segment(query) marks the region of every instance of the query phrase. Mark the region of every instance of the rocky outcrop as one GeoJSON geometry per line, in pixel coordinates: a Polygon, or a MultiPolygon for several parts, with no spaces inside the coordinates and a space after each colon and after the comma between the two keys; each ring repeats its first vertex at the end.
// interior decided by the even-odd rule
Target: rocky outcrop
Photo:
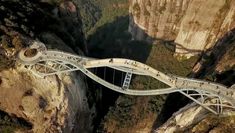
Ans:
{"type": "Polygon", "coordinates": [[[234,112],[228,110],[224,110],[225,115],[223,117],[219,117],[215,115],[209,114],[208,113],[205,109],[199,106],[194,103],[191,104],[186,106],[175,113],[173,115],[167,122],[153,132],[158,133],[172,133],[179,132],[200,133],[209,133],[207,132],[214,133],[231,133],[234,131],[234,127],[235,121],[234,112]]]}
{"type": "Polygon", "coordinates": [[[130,23],[129,30],[135,39],[142,40],[156,39],[169,40],[176,42],[176,54],[190,56],[202,51],[204,51],[213,47],[217,40],[223,37],[224,34],[228,32],[235,27],[235,1],[231,0],[221,0],[214,2],[214,0],[175,0],[171,1],[161,0],[130,0],[130,23]]]}
{"type": "Polygon", "coordinates": [[[44,78],[36,77],[23,66],[15,62],[17,54],[21,48],[31,45],[33,41],[38,40],[44,42],[47,46],[47,48],[59,49],[64,51],[75,52],[78,54],[86,53],[84,37],[81,25],[82,25],[77,7],[73,2],[69,1],[61,2],[56,6],[48,1],[41,2],[40,0],[28,1],[24,1],[16,0],[12,1],[6,0],[0,0],[0,37],[1,35],[0,44],[0,110],[5,112],[13,118],[19,118],[31,124],[33,129],[19,132],[50,133],[64,132],[68,133],[73,132],[92,132],[92,123],[91,110],[88,105],[87,94],[87,88],[86,81],[82,75],[78,73],[67,73],[59,75],[49,76],[44,78]]]}
{"type": "Polygon", "coordinates": [[[87,52],[86,45],[83,32],[81,26],[82,28],[82,23],[80,15],[76,5],[72,1],[67,1],[59,3],[58,1],[57,5],[53,5],[50,0],[46,0],[42,2],[39,0],[30,1],[30,0],[23,1],[17,0],[12,1],[6,0],[2,0],[0,3],[0,13],[2,17],[0,19],[0,30],[6,33],[14,36],[18,33],[25,35],[32,38],[36,38],[40,40],[46,44],[48,44],[48,40],[44,40],[44,34],[47,33],[57,37],[64,43],[70,47],[76,52],[81,52],[81,49],[85,53],[87,52]]]}
{"type": "Polygon", "coordinates": [[[0,72],[1,82],[0,86],[1,88],[0,100],[1,104],[0,109],[10,114],[24,119],[33,125],[32,131],[35,133],[50,132],[71,132],[79,124],[80,131],[84,131],[91,130],[91,123],[87,123],[91,117],[89,117],[89,109],[87,104],[86,93],[86,86],[81,76],[74,73],[61,75],[57,76],[51,76],[43,78],[33,76],[33,74],[23,67],[18,67],[14,69],[6,70],[0,72]],[[86,116],[86,121],[81,121],[83,116],[86,116]]]}

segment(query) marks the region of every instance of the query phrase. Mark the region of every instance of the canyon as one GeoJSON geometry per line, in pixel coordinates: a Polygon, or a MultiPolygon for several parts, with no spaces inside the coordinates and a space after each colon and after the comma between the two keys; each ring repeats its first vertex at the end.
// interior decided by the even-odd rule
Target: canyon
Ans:
{"type": "MultiPolygon", "coordinates": [[[[40,133],[45,132],[64,132],[68,133],[85,132],[190,132],[230,132],[234,130],[234,117],[218,117],[208,112],[185,97],[176,93],[168,95],[139,97],[124,95],[111,91],[86,77],[81,72],[71,72],[42,78],[35,76],[24,66],[16,62],[16,56],[21,49],[30,46],[34,41],[39,41],[45,44],[47,48],[95,58],[126,58],[139,61],[165,73],[174,74],[185,77],[192,77],[211,81],[234,87],[234,54],[235,48],[234,29],[235,23],[234,18],[235,2],[231,0],[219,0],[215,2],[211,0],[136,0],[73,0],[69,1],[49,0],[28,0],[24,1],[16,0],[1,0],[0,5],[0,22],[0,123],[0,132],[7,131],[40,133]]],[[[153,89],[166,87],[158,82],[149,82],[149,78],[135,76],[130,87],[134,89],[153,89]]],[[[105,68],[98,68],[97,75],[112,80],[111,69],[104,75],[105,68]]],[[[233,110],[226,110],[226,114],[233,114],[233,110]]]]}
{"type": "Polygon", "coordinates": [[[77,130],[81,132],[91,132],[93,129],[92,121],[95,110],[90,108],[93,106],[88,104],[87,93],[87,84],[85,78],[81,73],[74,72],[42,78],[35,76],[24,66],[15,61],[20,49],[30,46],[36,41],[39,40],[45,43],[48,48],[83,54],[87,52],[85,45],[84,36],[82,30],[82,24],[79,13],[73,2],[61,2],[57,7],[47,1],[40,2],[38,1],[7,1],[4,0],[0,2],[1,7],[0,12],[2,15],[0,19],[0,30],[1,34],[0,51],[1,64],[0,67],[0,86],[1,90],[0,95],[0,110],[6,113],[2,113],[1,114],[1,123],[10,123],[9,126],[3,127],[0,128],[0,132],[16,132],[21,133],[30,132],[39,133],[46,132],[50,133],[55,132],[76,132],[77,130]],[[11,119],[4,121],[2,118],[7,117],[6,112],[11,119]],[[76,45],[80,43],[80,47],[76,45]]]}

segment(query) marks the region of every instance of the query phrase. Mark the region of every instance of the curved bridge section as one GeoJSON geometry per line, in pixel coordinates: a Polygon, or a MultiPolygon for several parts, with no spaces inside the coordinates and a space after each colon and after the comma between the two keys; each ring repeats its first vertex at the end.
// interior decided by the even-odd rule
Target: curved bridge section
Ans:
{"type": "Polygon", "coordinates": [[[102,85],[114,91],[125,94],[130,95],[146,96],[151,95],[158,95],[167,94],[171,93],[178,92],[184,95],[211,112],[217,114],[221,114],[224,109],[230,108],[234,109],[235,105],[235,91],[224,86],[219,84],[201,80],[187,78],[171,75],[166,74],[159,71],[149,66],[139,62],[133,60],[117,58],[103,59],[97,59],[81,56],[76,55],[64,52],[51,50],[46,50],[45,45],[34,43],[30,48],[24,49],[18,54],[18,62],[24,65],[31,71],[36,75],[42,77],[56,74],[60,74],[66,72],[74,71],[78,70],[82,72],[90,78],[102,85]],[[129,88],[133,74],[137,75],[148,76],[154,78],[154,79],[164,83],[170,87],[167,88],[163,88],[151,90],[135,90],[129,88]],[[106,80],[101,78],[89,69],[94,68],[98,68],[100,67],[107,67],[125,73],[125,77],[123,81],[122,85],[119,86],[109,82],[106,80]],[[37,52],[30,52],[30,50],[35,50],[36,48],[37,52]],[[27,53],[33,53],[33,55],[27,55],[27,53]]]}

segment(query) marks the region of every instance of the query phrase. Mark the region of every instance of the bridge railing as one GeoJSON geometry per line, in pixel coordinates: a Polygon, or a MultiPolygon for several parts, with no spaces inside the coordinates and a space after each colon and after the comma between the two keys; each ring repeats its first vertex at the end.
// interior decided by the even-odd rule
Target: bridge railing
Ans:
{"type": "Polygon", "coordinates": [[[234,90],[230,90],[226,87],[219,84],[214,83],[200,80],[185,78],[177,76],[165,74],[149,66],[139,62],[127,59],[116,58],[104,59],[97,59],[79,56],[68,53],[57,51],[44,51],[43,53],[39,53],[40,55],[36,55],[37,58],[32,59],[28,57],[24,57],[24,54],[20,53],[19,59],[21,64],[28,65],[28,68],[36,75],[43,76],[47,76],[55,74],[61,74],[61,73],[79,70],[92,79],[97,82],[108,88],[121,93],[131,95],[158,95],[179,92],[186,96],[197,103],[210,111],[214,113],[220,113],[223,107],[227,107],[234,108],[235,103],[234,96],[234,90]],[[129,88],[133,79],[133,77],[138,78],[138,76],[146,76],[142,79],[148,79],[145,77],[151,77],[153,82],[159,81],[165,84],[167,87],[159,88],[155,88],[151,89],[146,85],[143,90],[138,90],[131,88],[129,88]],[[93,69],[101,69],[102,68],[104,73],[103,77],[96,73],[97,71],[93,69]],[[213,109],[216,105],[217,109],[213,109]],[[109,75],[106,74],[108,70],[109,75]],[[124,75],[121,78],[120,75],[124,75]],[[217,99],[213,100],[210,99],[217,99]]]}

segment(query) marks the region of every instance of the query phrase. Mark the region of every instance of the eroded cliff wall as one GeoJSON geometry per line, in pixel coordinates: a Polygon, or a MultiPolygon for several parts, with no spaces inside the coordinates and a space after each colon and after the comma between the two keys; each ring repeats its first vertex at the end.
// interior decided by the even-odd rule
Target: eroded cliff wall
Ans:
{"type": "Polygon", "coordinates": [[[14,69],[6,70],[0,72],[1,81],[0,88],[1,86],[0,100],[1,104],[0,109],[10,114],[24,119],[33,124],[32,130],[34,133],[51,132],[70,132],[79,124],[80,129],[84,128],[85,129],[89,129],[89,124],[84,121],[77,122],[79,118],[81,120],[83,114],[88,121],[90,116],[86,116],[89,112],[88,106],[86,102],[86,86],[83,79],[79,75],[71,74],[56,76],[52,76],[44,78],[36,77],[31,74],[28,70],[22,67],[18,67],[14,69]]]}
{"type": "MultiPolygon", "coordinates": [[[[17,132],[52,133],[59,133],[64,132],[68,133],[77,132],[92,132],[92,120],[90,116],[91,113],[88,105],[86,79],[85,81],[84,76],[76,72],[50,76],[41,78],[34,75],[23,66],[16,62],[16,57],[19,50],[30,45],[35,41],[39,41],[44,42],[48,49],[57,49],[65,51],[74,52],[81,54],[86,52],[81,20],[76,4],[70,1],[58,2],[56,5],[47,1],[43,1],[37,0],[33,1],[29,0],[24,1],[16,0],[12,1],[6,0],[1,0],[0,3],[0,65],[0,110],[5,112],[13,118],[20,118],[33,125],[31,130],[25,130],[17,129],[17,132]]],[[[5,125],[1,123],[0,132],[4,132],[5,125]]],[[[1,122],[4,119],[0,118],[1,122]]]]}
{"type": "Polygon", "coordinates": [[[173,40],[176,44],[176,54],[189,56],[210,48],[213,47],[217,40],[223,37],[224,34],[228,32],[235,27],[235,1],[231,0],[216,0],[218,1],[210,0],[130,0],[130,21],[129,30],[134,38],[138,40],[160,39],[165,40],[173,40]]]}

